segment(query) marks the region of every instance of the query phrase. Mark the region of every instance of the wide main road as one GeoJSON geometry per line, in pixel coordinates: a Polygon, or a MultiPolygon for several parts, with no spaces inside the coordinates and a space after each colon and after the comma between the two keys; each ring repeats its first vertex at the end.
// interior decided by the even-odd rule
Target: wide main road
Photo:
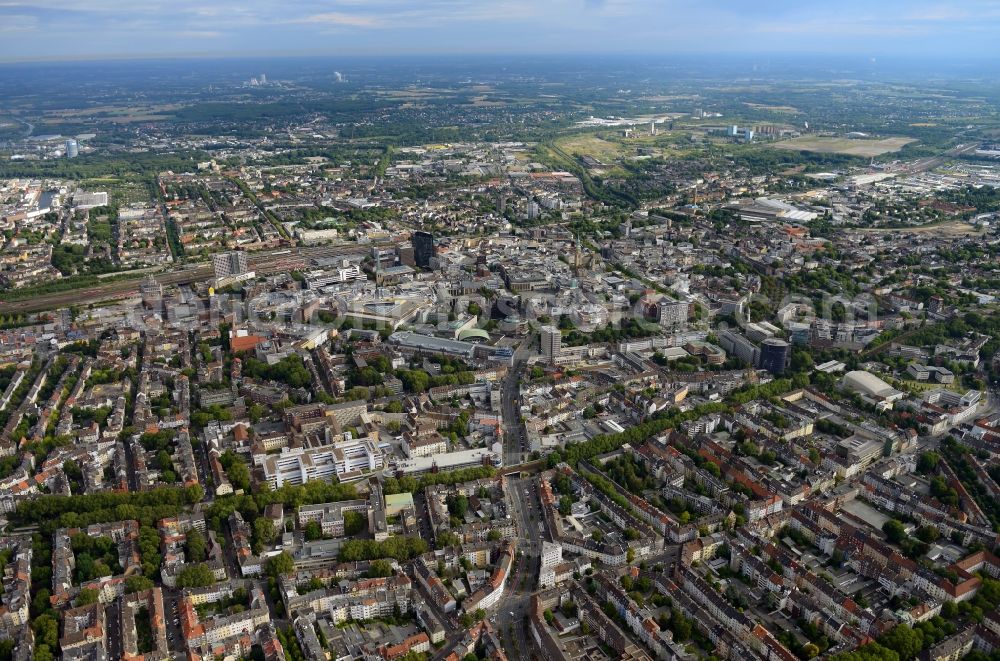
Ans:
{"type": "Polygon", "coordinates": [[[515,350],[513,358],[513,363],[502,383],[501,397],[504,438],[503,439],[503,466],[511,466],[521,463],[522,459],[530,450],[527,440],[525,426],[520,417],[520,382],[525,370],[529,349],[534,340],[534,335],[529,333],[522,341],[515,350]]]}
{"type": "Polygon", "coordinates": [[[530,605],[531,596],[537,586],[544,526],[537,479],[530,478],[524,479],[508,478],[509,505],[517,528],[517,555],[512,574],[497,609],[495,624],[509,658],[513,661],[530,661],[538,656],[532,652],[534,646],[526,629],[525,621],[530,605]]]}
{"type": "MultiPolygon", "coordinates": [[[[121,298],[136,293],[147,273],[132,278],[120,279],[104,284],[41,295],[29,299],[0,302],[0,314],[40,312],[75,305],[83,305],[121,298]]],[[[387,242],[330,246],[316,246],[293,248],[278,248],[248,253],[248,265],[250,269],[264,275],[288,271],[289,260],[334,257],[365,254],[374,246],[394,245],[401,240],[393,240],[387,242]]],[[[182,266],[176,266],[153,276],[162,286],[182,285],[209,280],[214,274],[210,261],[182,266]]]]}

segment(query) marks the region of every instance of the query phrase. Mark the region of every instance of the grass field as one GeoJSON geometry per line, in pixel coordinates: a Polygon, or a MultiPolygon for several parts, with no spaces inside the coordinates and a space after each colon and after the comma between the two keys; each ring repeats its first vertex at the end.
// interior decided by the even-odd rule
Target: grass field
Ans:
{"type": "Polygon", "coordinates": [[[432,90],[428,89],[406,88],[408,89],[377,91],[374,93],[378,96],[398,100],[404,100],[408,99],[415,100],[435,99],[444,96],[443,90],[432,90]]]}
{"type": "Polygon", "coordinates": [[[113,105],[89,107],[89,108],[48,111],[40,121],[40,125],[55,126],[66,123],[74,123],[98,119],[118,123],[126,123],[160,121],[171,118],[173,112],[182,107],[180,104],[152,104],[135,106],[117,106],[113,105]]]}
{"type": "Polygon", "coordinates": [[[557,143],[560,148],[567,153],[576,156],[590,156],[611,166],[626,151],[621,143],[605,140],[594,134],[577,134],[558,139],[557,143]]]}
{"type": "Polygon", "coordinates": [[[619,134],[624,128],[616,130],[603,130],[597,133],[577,133],[563,136],[556,140],[556,145],[566,153],[575,157],[590,156],[605,164],[609,168],[614,168],[624,159],[634,158],[640,148],[651,151],[650,155],[667,158],[681,157],[690,151],[689,133],[681,131],[669,131],[660,127],[658,135],[653,136],[648,133],[648,125],[638,125],[633,137],[625,138],[619,134]]]}
{"type": "Polygon", "coordinates": [[[768,111],[776,113],[795,114],[800,114],[800,111],[795,107],[784,105],[770,105],[746,102],[745,105],[754,109],[768,111]]]}
{"type": "Polygon", "coordinates": [[[891,152],[897,151],[907,144],[916,140],[911,138],[899,137],[880,139],[858,139],[815,136],[805,136],[775,143],[774,146],[782,149],[811,151],[821,153],[835,153],[868,158],[891,152]]]}

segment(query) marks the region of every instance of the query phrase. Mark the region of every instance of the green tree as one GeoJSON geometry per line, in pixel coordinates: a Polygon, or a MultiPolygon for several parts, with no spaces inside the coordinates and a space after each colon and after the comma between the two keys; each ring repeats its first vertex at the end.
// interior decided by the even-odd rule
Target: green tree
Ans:
{"type": "Polygon", "coordinates": [[[916,630],[905,624],[900,624],[887,633],[881,636],[878,640],[879,644],[894,651],[898,654],[901,661],[907,661],[917,656],[923,648],[923,635],[920,630],[916,630]]]}
{"type": "Polygon", "coordinates": [[[191,529],[186,535],[186,552],[188,563],[199,563],[205,561],[207,554],[207,544],[203,533],[196,529],[191,529]]]}
{"type": "Polygon", "coordinates": [[[357,535],[367,528],[367,517],[359,512],[349,511],[344,513],[344,525],[345,535],[350,536],[357,535]]]}
{"type": "Polygon", "coordinates": [[[323,536],[321,524],[317,521],[311,521],[306,524],[303,530],[306,541],[313,541],[321,539],[323,536]]]}
{"type": "Polygon", "coordinates": [[[886,535],[890,542],[898,544],[908,538],[908,536],[902,523],[895,519],[891,519],[883,523],[882,530],[886,535]]]}
{"type": "Polygon", "coordinates": [[[147,577],[140,575],[134,575],[128,577],[126,580],[126,593],[132,593],[144,591],[155,587],[155,583],[147,577]]]}
{"type": "Polygon", "coordinates": [[[935,452],[929,451],[921,454],[918,459],[917,470],[922,474],[928,474],[935,470],[940,460],[940,455],[935,452]]]}
{"type": "Polygon", "coordinates": [[[393,567],[390,561],[383,559],[377,559],[372,561],[371,561],[367,575],[372,578],[388,577],[393,575],[393,567]]]}
{"type": "Polygon", "coordinates": [[[692,630],[691,622],[677,609],[672,609],[669,627],[674,635],[675,639],[682,642],[690,638],[692,630]]]}
{"type": "Polygon", "coordinates": [[[99,596],[99,592],[97,589],[85,588],[80,590],[75,601],[77,606],[83,606],[97,603],[99,596]]]}
{"type": "Polygon", "coordinates": [[[162,558],[159,552],[159,535],[155,529],[147,525],[140,526],[138,543],[143,571],[143,575],[148,579],[152,579],[158,575],[162,558]]]}
{"type": "Polygon", "coordinates": [[[215,582],[215,577],[211,569],[205,563],[197,563],[195,564],[187,564],[178,572],[177,579],[177,587],[182,588],[188,588],[205,587],[211,585],[215,582]]]}
{"type": "Polygon", "coordinates": [[[253,536],[256,543],[262,545],[269,545],[276,539],[277,533],[273,521],[269,518],[260,515],[253,523],[253,536]]]}
{"type": "Polygon", "coordinates": [[[265,566],[265,570],[268,575],[276,578],[280,575],[290,573],[294,570],[294,559],[285,551],[267,559],[265,566]]]}
{"type": "Polygon", "coordinates": [[[430,386],[430,375],[426,372],[422,370],[401,370],[396,376],[403,382],[405,390],[412,393],[421,393],[427,391],[430,386]]]}
{"type": "Polygon", "coordinates": [[[416,537],[393,536],[381,542],[372,540],[350,539],[341,546],[339,557],[342,562],[352,562],[364,560],[372,560],[380,558],[393,558],[400,561],[407,561],[427,551],[427,544],[423,539],[416,537]]]}
{"type": "Polygon", "coordinates": [[[44,645],[50,650],[58,650],[58,622],[54,617],[48,614],[44,614],[34,619],[31,625],[36,637],[36,654],[38,646],[44,645]]]}
{"type": "Polygon", "coordinates": [[[251,479],[250,473],[246,464],[240,457],[230,450],[228,450],[219,457],[220,463],[223,467],[230,482],[234,488],[238,490],[249,491],[251,479]]]}
{"type": "Polygon", "coordinates": [[[814,365],[814,361],[811,354],[807,351],[803,350],[797,350],[792,352],[790,363],[791,370],[794,372],[801,372],[810,370],[814,365]]]}
{"type": "Polygon", "coordinates": [[[463,495],[449,495],[446,500],[446,502],[450,515],[463,520],[468,510],[468,498],[463,495]]]}

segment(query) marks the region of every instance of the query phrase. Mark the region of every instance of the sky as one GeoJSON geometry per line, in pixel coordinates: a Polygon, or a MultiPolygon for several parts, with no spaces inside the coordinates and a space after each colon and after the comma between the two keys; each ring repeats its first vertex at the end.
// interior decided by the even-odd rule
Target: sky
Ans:
{"type": "Polygon", "coordinates": [[[276,54],[382,55],[492,54],[671,53],[803,53],[913,57],[1000,58],[1000,0],[962,0],[949,2],[909,0],[0,0],[0,60],[276,54]]]}

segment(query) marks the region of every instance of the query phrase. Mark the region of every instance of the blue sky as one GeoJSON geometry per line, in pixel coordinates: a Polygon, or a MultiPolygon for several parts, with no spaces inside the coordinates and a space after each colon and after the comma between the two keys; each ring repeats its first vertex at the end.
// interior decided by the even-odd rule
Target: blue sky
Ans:
{"type": "Polygon", "coordinates": [[[295,0],[0,0],[0,59],[15,59],[214,54],[280,54],[309,53],[366,55],[476,53],[670,53],[783,52],[913,56],[1000,57],[1000,0],[966,0],[947,2],[915,0],[295,0]]]}

